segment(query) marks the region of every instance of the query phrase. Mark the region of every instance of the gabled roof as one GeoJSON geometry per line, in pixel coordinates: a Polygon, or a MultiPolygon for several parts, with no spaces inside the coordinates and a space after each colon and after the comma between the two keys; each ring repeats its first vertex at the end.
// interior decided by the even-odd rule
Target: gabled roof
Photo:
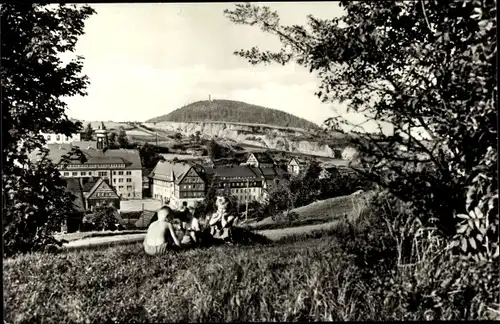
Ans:
{"type": "Polygon", "coordinates": [[[308,162],[309,161],[305,161],[300,159],[296,157],[292,157],[289,161],[288,164],[292,163],[292,161],[295,161],[299,166],[303,166],[307,164],[308,162]]]}
{"type": "Polygon", "coordinates": [[[153,170],[149,175],[150,178],[167,181],[178,181],[193,167],[189,164],[181,162],[175,163],[171,161],[159,161],[153,170]]]}
{"type": "Polygon", "coordinates": [[[254,152],[249,156],[253,155],[259,163],[268,163],[273,164],[274,162],[274,160],[265,152],[254,152]]]}
{"type": "Polygon", "coordinates": [[[114,188],[107,182],[106,182],[105,178],[100,178],[94,185],[90,190],[87,195],[87,197],[91,197],[95,192],[97,189],[103,185],[107,186],[116,196],[117,197],[119,197],[114,188]]]}

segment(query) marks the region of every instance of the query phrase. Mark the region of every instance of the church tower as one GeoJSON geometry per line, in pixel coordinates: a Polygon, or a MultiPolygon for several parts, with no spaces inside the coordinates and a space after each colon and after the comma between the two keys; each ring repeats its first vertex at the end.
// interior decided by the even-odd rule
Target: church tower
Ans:
{"type": "Polygon", "coordinates": [[[97,149],[100,150],[104,150],[108,148],[108,139],[107,134],[108,134],[106,129],[101,129],[100,125],[96,131],[95,131],[97,139],[97,149]]]}

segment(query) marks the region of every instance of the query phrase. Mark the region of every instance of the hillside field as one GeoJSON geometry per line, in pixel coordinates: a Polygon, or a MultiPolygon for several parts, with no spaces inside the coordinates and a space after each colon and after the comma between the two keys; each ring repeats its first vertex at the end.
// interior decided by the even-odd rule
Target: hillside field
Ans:
{"type": "Polygon", "coordinates": [[[335,238],[328,237],[245,247],[226,246],[172,253],[162,257],[149,257],[143,253],[141,244],[67,253],[56,255],[33,254],[4,261],[4,320],[11,323],[56,322],[154,322],[281,321],[381,319],[383,315],[371,302],[357,278],[356,269],[335,245],[335,238]]]}

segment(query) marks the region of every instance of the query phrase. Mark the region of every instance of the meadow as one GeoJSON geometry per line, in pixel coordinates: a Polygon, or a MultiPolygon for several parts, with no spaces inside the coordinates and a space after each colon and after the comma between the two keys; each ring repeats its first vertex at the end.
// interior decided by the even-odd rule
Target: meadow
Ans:
{"type": "MultiPolygon", "coordinates": [[[[365,246],[348,235],[347,226],[343,226],[330,230],[288,237],[276,242],[270,242],[212,247],[181,251],[173,251],[163,256],[151,257],[144,254],[142,244],[137,244],[51,254],[35,253],[3,260],[4,320],[9,323],[53,322],[58,323],[77,322],[219,322],[242,321],[330,321],[375,320],[478,319],[491,319],[495,314],[483,313],[477,316],[477,298],[483,298],[481,291],[470,278],[468,266],[441,260],[436,265],[455,272],[461,271],[464,290],[459,290],[457,295],[449,297],[451,301],[440,302],[443,311],[428,304],[432,289],[448,278],[449,272],[438,270],[431,261],[411,272],[390,267],[395,257],[382,251],[365,252],[382,240],[378,238],[365,246]],[[364,253],[354,252],[346,242],[353,242],[356,250],[364,253]],[[427,281],[415,281],[414,275],[427,281]],[[415,282],[414,288],[402,288],[415,282]]],[[[479,271],[492,273],[491,267],[479,271]]]]}
{"type": "Polygon", "coordinates": [[[357,319],[380,318],[369,299],[365,298],[362,282],[358,280],[356,267],[349,262],[349,257],[337,248],[333,236],[253,246],[227,246],[171,253],[162,257],[149,257],[143,253],[141,244],[88,251],[76,251],[55,255],[33,254],[4,262],[4,319],[10,323],[57,322],[165,322],[187,321],[191,322],[244,321],[353,320],[357,319]]]}

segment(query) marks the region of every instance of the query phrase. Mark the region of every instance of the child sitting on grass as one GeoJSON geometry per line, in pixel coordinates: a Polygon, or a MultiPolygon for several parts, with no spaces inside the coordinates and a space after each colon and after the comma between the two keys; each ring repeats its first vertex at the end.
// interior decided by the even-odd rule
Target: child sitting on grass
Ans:
{"type": "Polygon", "coordinates": [[[150,224],[143,244],[146,254],[153,255],[164,254],[171,247],[175,246],[180,247],[181,245],[174,230],[172,223],[174,214],[171,208],[167,206],[163,206],[157,213],[158,219],[150,224]]]}
{"type": "Polygon", "coordinates": [[[181,243],[182,246],[190,246],[198,244],[199,240],[198,236],[201,230],[200,225],[198,218],[194,214],[194,208],[189,208],[184,215],[185,217],[182,222],[183,237],[181,243]]]}
{"type": "Polygon", "coordinates": [[[229,201],[226,196],[218,195],[216,201],[217,211],[210,217],[208,225],[210,226],[210,233],[214,239],[218,239],[227,242],[232,242],[232,228],[236,217],[229,214],[229,201]]]}

